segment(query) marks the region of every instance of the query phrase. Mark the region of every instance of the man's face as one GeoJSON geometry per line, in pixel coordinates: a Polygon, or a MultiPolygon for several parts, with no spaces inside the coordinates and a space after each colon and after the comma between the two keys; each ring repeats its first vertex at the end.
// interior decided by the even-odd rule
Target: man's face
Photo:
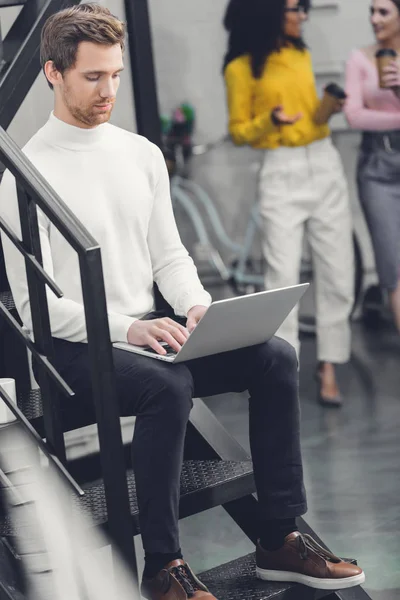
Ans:
{"type": "Polygon", "coordinates": [[[120,74],[123,69],[123,63],[122,50],[119,44],[111,46],[105,46],[89,42],[82,42],[79,46],[75,65],[63,74],[57,73],[55,88],[56,100],[56,107],[70,123],[81,127],[92,128],[109,120],[112,112],[120,82],[120,74]]]}

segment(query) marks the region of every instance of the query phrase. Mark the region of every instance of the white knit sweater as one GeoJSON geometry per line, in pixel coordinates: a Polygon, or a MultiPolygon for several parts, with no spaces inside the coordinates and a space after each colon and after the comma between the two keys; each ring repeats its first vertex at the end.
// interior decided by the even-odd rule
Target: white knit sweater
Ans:
{"type": "MultiPolygon", "coordinates": [[[[111,338],[112,342],[127,340],[127,331],[133,322],[154,308],[153,281],[157,283],[161,292],[178,315],[185,316],[193,305],[210,305],[211,298],[200,283],[195,266],[181,242],[172,211],[168,173],[160,150],[144,138],[106,123],[93,129],[83,129],[66,124],[52,114],[46,124],[25,146],[24,152],[54,189],[101,246],[111,338]]],[[[77,254],[39,209],[38,214],[44,268],[65,294],[60,300],[48,289],[48,299],[52,332],[52,336],[74,342],[86,342],[87,338],[77,254]]],[[[30,332],[32,328],[24,261],[3,233],[2,238],[9,281],[18,311],[25,326],[30,332]]],[[[18,209],[14,177],[6,171],[0,189],[0,214],[20,237],[18,209]]]]}

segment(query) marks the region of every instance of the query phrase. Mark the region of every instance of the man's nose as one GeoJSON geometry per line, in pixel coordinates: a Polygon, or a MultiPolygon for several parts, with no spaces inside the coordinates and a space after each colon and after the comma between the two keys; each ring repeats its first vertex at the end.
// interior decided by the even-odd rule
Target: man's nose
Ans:
{"type": "Polygon", "coordinates": [[[113,99],[115,98],[118,86],[117,80],[111,79],[108,82],[103,85],[100,91],[100,94],[102,98],[113,99]]]}

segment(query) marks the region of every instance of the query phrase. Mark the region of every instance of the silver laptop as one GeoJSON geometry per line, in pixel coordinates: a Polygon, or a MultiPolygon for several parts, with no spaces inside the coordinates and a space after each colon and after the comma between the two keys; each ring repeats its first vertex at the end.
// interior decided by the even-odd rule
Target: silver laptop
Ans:
{"type": "Polygon", "coordinates": [[[259,344],[267,341],[274,336],[280,326],[307,290],[309,283],[296,286],[252,294],[214,302],[210,306],[202,319],[185,343],[180,351],[176,352],[166,344],[162,343],[167,351],[167,355],[159,355],[150,347],[136,346],[121,342],[112,344],[117,348],[156,359],[173,363],[178,363],[259,344]]]}

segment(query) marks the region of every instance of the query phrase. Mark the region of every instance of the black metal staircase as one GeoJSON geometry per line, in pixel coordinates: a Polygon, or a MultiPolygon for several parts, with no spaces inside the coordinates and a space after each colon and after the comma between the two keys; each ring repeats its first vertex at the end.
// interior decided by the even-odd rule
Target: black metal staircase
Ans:
{"type": "Polygon", "coordinates": [[[80,0],[0,0],[0,23],[1,21],[1,8],[21,5],[22,7],[14,23],[2,43],[2,61],[0,69],[0,126],[7,129],[30,89],[40,71],[40,40],[41,30],[47,18],[57,11],[80,3],[80,0]]]}
{"type": "MultiPolygon", "coordinates": [[[[36,343],[34,349],[41,358],[41,390],[31,390],[26,355],[26,346],[33,348],[23,331],[0,263],[0,374],[14,377],[17,382],[19,408],[38,433],[49,442],[49,452],[63,462],[71,476],[84,491],[84,495],[71,495],[73,512],[90,516],[93,526],[105,529],[135,569],[132,537],[140,533],[135,485],[130,465],[130,449],[122,445],[117,411],[111,408],[114,393],[113,378],[104,377],[104,373],[112,372],[111,348],[107,326],[103,281],[97,245],[4,133],[0,129],[0,158],[12,171],[18,181],[24,236],[21,248],[27,265],[36,331],[36,343]],[[37,228],[32,210],[35,204],[39,205],[53,222],[57,222],[66,237],[79,253],[93,371],[94,397],[100,441],[100,452],[74,461],[67,461],[58,411],[58,404],[53,375],[44,363],[52,352],[45,287],[54,283],[45,279],[33,259],[40,263],[37,228]]],[[[222,505],[250,539],[256,541],[257,534],[255,488],[251,462],[247,454],[225,430],[201,400],[196,399],[186,439],[185,460],[181,481],[180,517],[186,517],[222,505]]],[[[39,44],[41,28],[50,14],[80,1],[42,0],[0,0],[0,21],[1,7],[23,5],[20,13],[3,42],[0,67],[0,127],[7,128],[39,72],[39,44]]],[[[324,597],[358,600],[368,598],[361,589],[351,591],[351,595],[315,591],[298,585],[261,583],[255,580],[255,556],[251,555],[204,573],[202,578],[220,600],[309,600],[324,597]]],[[[125,0],[132,57],[131,61],[139,132],[157,142],[159,137],[156,90],[148,15],[147,0],[125,0]]],[[[4,514],[0,519],[0,540],[10,538],[19,533],[4,514]]],[[[2,595],[2,574],[0,569],[0,600],[4,597],[20,600],[25,597],[16,587],[11,570],[7,567],[7,577],[14,594],[2,595]]],[[[70,424],[71,430],[89,423],[76,421],[70,424]]],[[[69,393],[60,377],[58,388],[64,393],[69,393]]],[[[9,554],[0,542],[0,561],[3,551],[9,560],[9,554]]],[[[5,232],[6,224],[0,221],[0,225],[5,232]]]]}

